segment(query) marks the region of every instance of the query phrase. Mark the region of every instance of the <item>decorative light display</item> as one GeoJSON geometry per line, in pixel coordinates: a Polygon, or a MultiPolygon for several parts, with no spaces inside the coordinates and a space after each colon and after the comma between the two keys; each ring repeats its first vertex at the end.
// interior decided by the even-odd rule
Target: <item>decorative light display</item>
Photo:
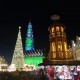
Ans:
{"type": "Polygon", "coordinates": [[[43,57],[44,59],[43,54],[43,50],[31,50],[33,51],[28,51],[23,55],[25,55],[24,60],[25,64],[30,65],[34,65],[35,68],[38,68],[38,64],[42,63],[43,61],[43,57]]]}
{"type": "Polygon", "coordinates": [[[16,43],[15,49],[13,54],[12,63],[13,65],[14,63],[16,67],[19,71],[22,67],[23,69],[24,63],[24,57],[22,44],[21,33],[20,31],[21,27],[19,27],[19,31],[18,36],[16,43]]]}
{"type": "Polygon", "coordinates": [[[7,71],[8,64],[6,62],[5,58],[2,56],[0,56],[0,71],[7,71]]]}
{"type": "Polygon", "coordinates": [[[36,74],[41,75],[42,72],[40,71],[42,70],[46,78],[47,76],[48,80],[75,80],[80,79],[80,65],[76,66],[62,65],[58,66],[60,65],[54,65],[56,66],[52,65],[48,65],[44,66],[42,67],[44,68],[40,67],[39,67],[37,71],[40,72],[36,74]]]}
{"type": "Polygon", "coordinates": [[[24,67],[23,71],[34,71],[35,67],[36,66],[32,65],[25,64],[24,67]]]}
{"type": "Polygon", "coordinates": [[[16,67],[15,64],[11,64],[8,68],[8,72],[11,72],[16,71],[16,67]]]}
{"type": "Polygon", "coordinates": [[[34,50],[34,42],[33,35],[32,26],[31,22],[29,22],[27,31],[26,42],[25,48],[26,52],[28,50],[34,50]]]}
{"type": "Polygon", "coordinates": [[[74,58],[75,60],[79,60],[80,62],[80,37],[77,36],[76,39],[76,44],[73,40],[72,43],[72,50],[74,54],[74,58]]]}
{"type": "Polygon", "coordinates": [[[37,67],[38,69],[38,64],[42,63],[43,57],[41,56],[35,56],[31,57],[33,56],[29,57],[28,55],[28,57],[24,57],[25,64],[32,65],[34,65],[36,69],[37,67]]]}

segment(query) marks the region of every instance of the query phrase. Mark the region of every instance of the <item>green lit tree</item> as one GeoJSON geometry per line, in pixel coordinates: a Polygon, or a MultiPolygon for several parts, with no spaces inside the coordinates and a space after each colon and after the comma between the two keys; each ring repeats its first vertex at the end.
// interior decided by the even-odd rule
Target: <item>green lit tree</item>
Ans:
{"type": "Polygon", "coordinates": [[[28,50],[34,50],[34,42],[33,35],[32,26],[31,22],[29,22],[27,31],[26,40],[25,50],[27,51],[28,50]]]}
{"type": "Polygon", "coordinates": [[[21,33],[20,31],[21,27],[19,27],[19,31],[16,43],[14,53],[13,52],[12,64],[15,64],[16,67],[19,71],[22,67],[23,69],[24,63],[24,57],[22,44],[21,33]]]}

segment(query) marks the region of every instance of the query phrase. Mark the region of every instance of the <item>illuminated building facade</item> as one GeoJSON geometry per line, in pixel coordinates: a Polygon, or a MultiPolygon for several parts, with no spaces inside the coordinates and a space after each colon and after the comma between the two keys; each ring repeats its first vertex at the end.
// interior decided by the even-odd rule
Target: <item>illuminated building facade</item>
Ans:
{"type": "Polygon", "coordinates": [[[49,33],[50,31],[49,38],[50,44],[50,48],[49,53],[47,58],[46,56],[43,60],[43,63],[38,65],[49,65],[47,64],[52,65],[75,65],[79,64],[79,61],[75,61],[74,59],[74,55],[72,49],[70,48],[69,47],[67,44],[66,34],[64,30],[65,30],[65,26],[63,24],[59,23],[59,19],[60,17],[56,15],[54,15],[51,17],[53,21],[53,23],[48,29],[49,33]]]}
{"type": "Polygon", "coordinates": [[[66,33],[64,31],[65,26],[61,24],[57,23],[57,21],[59,18],[59,16],[55,16],[57,15],[53,16],[52,18],[54,21],[53,25],[50,26],[48,30],[49,30],[50,34],[49,35],[50,41],[50,45],[49,58],[51,60],[62,60],[73,59],[73,54],[69,51],[68,50],[67,41],[66,37],[66,33]]]}
{"type": "Polygon", "coordinates": [[[76,39],[76,44],[72,39],[72,50],[74,54],[74,58],[75,60],[79,60],[80,62],[80,37],[77,36],[76,39]]]}
{"type": "Polygon", "coordinates": [[[25,54],[27,54],[24,58],[25,64],[34,66],[34,68],[38,68],[38,64],[42,63],[43,61],[43,52],[40,50],[39,54],[40,52],[39,56],[38,53],[36,54],[37,51],[35,50],[34,54],[32,50],[32,52],[28,52],[25,54]]]}
{"type": "Polygon", "coordinates": [[[0,56],[0,71],[7,71],[8,65],[4,57],[2,56],[0,56]]]}
{"type": "Polygon", "coordinates": [[[30,65],[32,65],[36,68],[38,68],[38,64],[42,63],[43,61],[43,50],[39,49],[35,50],[34,43],[33,33],[32,26],[31,22],[29,22],[27,32],[26,41],[25,45],[25,49],[24,56],[25,54],[24,60],[25,64],[30,65]]]}

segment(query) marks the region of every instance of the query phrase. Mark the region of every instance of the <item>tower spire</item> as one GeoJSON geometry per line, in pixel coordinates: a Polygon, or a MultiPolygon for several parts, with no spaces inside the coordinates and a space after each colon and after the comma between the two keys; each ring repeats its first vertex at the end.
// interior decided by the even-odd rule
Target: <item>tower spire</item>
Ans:
{"type": "Polygon", "coordinates": [[[15,64],[16,67],[19,71],[22,67],[23,69],[24,64],[24,60],[23,49],[22,44],[21,33],[20,29],[21,31],[21,27],[19,25],[19,30],[17,39],[14,51],[12,60],[12,64],[15,64]]]}
{"type": "Polygon", "coordinates": [[[34,43],[33,34],[31,21],[29,21],[28,26],[26,38],[26,43],[25,48],[26,52],[28,50],[34,50],[34,43]]]}

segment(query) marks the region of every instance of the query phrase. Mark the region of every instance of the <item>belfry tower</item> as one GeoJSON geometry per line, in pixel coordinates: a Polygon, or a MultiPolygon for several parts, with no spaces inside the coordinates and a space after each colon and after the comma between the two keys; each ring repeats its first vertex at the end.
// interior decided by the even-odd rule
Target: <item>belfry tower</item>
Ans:
{"type": "MultiPolygon", "coordinates": [[[[49,33],[50,31],[49,35],[50,47],[48,57],[43,58],[43,63],[39,64],[39,66],[45,65],[43,66],[49,66],[47,65],[52,66],[52,64],[55,68],[56,65],[60,66],[58,65],[63,65],[61,66],[66,65],[80,65],[80,61],[76,60],[75,59],[73,51],[70,47],[68,48],[66,36],[66,34],[64,30],[65,28],[66,27],[58,22],[58,20],[61,18],[57,15],[54,15],[51,17],[53,21],[53,23],[48,29],[49,33]]],[[[79,52],[80,50],[76,51],[79,52]]]]}
{"type": "Polygon", "coordinates": [[[64,31],[64,27],[65,29],[64,25],[58,23],[58,21],[60,18],[60,16],[55,15],[51,17],[54,22],[53,25],[51,25],[48,29],[50,33],[49,36],[50,41],[50,45],[49,58],[51,60],[61,60],[72,59],[73,57],[72,52],[71,54],[68,50],[67,43],[66,35],[64,31]]]}

